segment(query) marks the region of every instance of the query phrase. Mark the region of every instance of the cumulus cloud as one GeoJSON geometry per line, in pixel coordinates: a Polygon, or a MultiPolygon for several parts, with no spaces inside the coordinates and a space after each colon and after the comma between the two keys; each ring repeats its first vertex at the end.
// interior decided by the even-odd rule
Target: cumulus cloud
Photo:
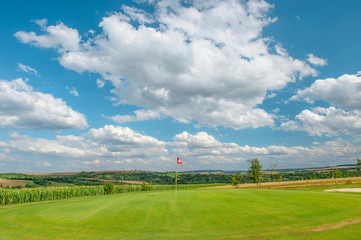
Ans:
{"type": "Polygon", "coordinates": [[[174,143],[177,147],[172,151],[178,156],[182,156],[182,159],[185,164],[192,164],[194,167],[204,169],[211,165],[214,169],[228,167],[232,167],[239,170],[241,165],[245,170],[247,167],[246,160],[256,157],[260,159],[262,163],[276,163],[283,168],[289,167],[318,166],[323,166],[331,164],[335,165],[339,164],[352,162],[361,154],[360,139],[355,139],[351,141],[347,141],[340,139],[323,143],[314,144],[309,147],[272,145],[263,147],[241,146],[235,143],[229,143],[221,142],[205,132],[201,132],[194,135],[187,132],[182,133],[174,136],[174,143]]]}
{"type": "Polygon", "coordinates": [[[295,120],[288,121],[281,124],[280,128],[285,131],[304,131],[308,132],[312,136],[319,136],[324,135],[333,136],[337,136],[341,134],[348,134],[361,133],[361,111],[356,110],[350,111],[345,111],[345,110],[333,107],[325,108],[317,107],[310,110],[304,110],[299,114],[295,118],[295,120]]]}
{"type": "Polygon", "coordinates": [[[174,144],[178,147],[172,150],[177,154],[199,161],[204,162],[205,159],[208,164],[215,163],[221,164],[224,163],[235,163],[248,160],[253,157],[260,156],[258,157],[276,156],[276,155],[280,156],[289,154],[296,151],[305,149],[301,147],[297,147],[289,148],[282,146],[256,147],[251,147],[247,145],[241,146],[235,143],[223,143],[217,140],[212,136],[204,132],[200,132],[195,135],[193,135],[187,132],[180,133],[174,137],[174,144]]]}
{"type": "Polygon", "coordinates": [[[115,122],[120,123],[130,122],[141,121],[156,119],[157,119],[161,118],[161,114],[159,112],[155,112],[151,110],[147,110],[142,109],[134,111],[135,115],[117,115],[112,117],[108,117],[106,118],[110,119],[115,122]]]}
{"type": "Polygon", "coordinates": [[[47,21],[43,19],[43,20],[34,21],[42,28],[43,34],[38,35],[34,32],[30,32],[20,31],[15,33],[16,38],[23,43],[28,43],[39,47],[50,48],[58,48],[62,51],[75,51],[79,49],[79,45],[81,38],[77,30],[70,28],[66,26],[60,22],[59,24],[51,26],[46,26],[47,21]]]}
{"type": "Polygon", "coordinates": [[[254,1],[240,2],[233,0],[225,1],[195,1],[186,6],[177,1],[158,1],[154,6],[156,10],[152,15],[141,9],[123,6],[121,12],[104,17],[99,25],[102,29],[102,33],[93,36],[86,42],[82,42],[77,30],[68,27],[61,23],[57,25],[44,28],[43,33],[39,35],[22,31],[15,34],[20,41],[42,47],[54,47],[59,49],[59,63],[65,67],[79,72],[88,71],[100,74],[103,79],[111,81],[115,87],[111,92],[117,96],[117,102],[134,105],[169,116],[181,122],[214,126],[223,126],[238,129],[252,127],[273,126],[275,117],[257,106],[267,97],[267,92],[281,89],[289,83],[308,75],[316,75],[317,71],[305,62],[291,57],[280,45],[261,35],[263,28],[276,20],[267,15],[271,5],[264,1],[254,1]]]}
{"type": "Polygon", "coordinates": [[[327,65],[327,60],[317,57],[312,54],[308,54],[307,57],[308,55],[307,61],[311,64],[317,66],[323,66],[327,65]]]}
{"type": "Polygon", "coordinates": [[[124,167],[143,169],[147,166],[152,169],[162,168],[169,163],[169,153],[166,147],[166,143],[150,136],[143,135],[128,128],[110,125],[107,125],[102,128],[92,129],[82,136],[66,135],[58,135],[55,139],[51,140],[42,138],[35,138],[30,136],[11,133],[8,141],[0,142],[0,157],[1,155],[1,150],[19,159],[35,160],[44,162],[53,159],[52,166],[57,166],[67,161],[80,167],[86,165],[104,165],[120,164],[124,167]]]}
{"type": "Polygon", "coordinates": [[[360,74],[351,75],[345,74],[336,79],[334,78],[321,79],[317,80],[308,88],[302,90],[298,90],[297,94],[290,99],[293,100],[304,100],[312,104],[316,100],[323,100],[328,102],[335,106],[355,110],[361,110],[361,78],[360,74]]]}
{"type": "Polygon", "coordinates": [[[27,84],[28,83],[21,78],[10,81],[0,80],[0,125],[8,127],[23,129],[36,129],[34,130],[45,129],[57,130],[64,129],[82,129],[88,127],[87,121],[83,114],[77,112],[71,109],[62,99],[56,98],[50,94],[41,93],[33,90],[31,86],[27,84]]]}
{"type": "Polygon", "coordinates": [[[165,171],[174,169],[176,156],[180,156],[183,161],[185,169],[247,169],[247,159],[258,157],[265,166],[269,163],[277,163],[279,167],[285,168],[290,167],[320,166],[334,164],[351,163],[361,155],[361,139],[345,140],[337,139],[323,143],[315,143],[308,147],[275,145],[260,147],[246,145],[242,146],[231,142],[223,142],[205,132],[193,134],[186,132],[175,135],[172,142],[163,142],[155,138],[137,133],[131,129],[118,126],[109,125],[96,129],[92,129],[83,136],[63,135],[51,140],[10,133],[9,140],[0,143],[0,160],[1,158],[1,150],[8,152],[4,158],[8,155],[14,156],[13,161],[22,161],[29,164],[34,163],[39,166],[52,167],[58,171],[69,170],[69,166],[78,170],[106,168],[111,169],[126,169],[161,170],[165,171]]]}
{"type": "Polygon", "coordinates": [[[96,129],[90,129],[86,136],[76,136],[72,135],[60,136],[62,135],[57,136],[55,140],[51,140],[40,138],[34,138],[29,136],[16,134],[17,133],[10,134],[10,140],[0,145],[1,148],[29,155],[33,155],[56,158],[74,158],[84,159],[98,157],[117,157],[121,156],[129,158],[132,157],[139,158],[140,156],[149,157],[167,153],[168,152],[165,148],[165,143],[154,138],[137,133],[131,129],[118,126],[107,125],[102,128],[96,129]]]}
{"type": "Polygon", "coordinates": [[[14,133],[10,135],[10,139],[3,148],[7,148],[11,153],[16,154],[20,154],[24,156],[33,156],[59,159],[76,158],[88,157],[93,155],[91,150],[75,147],[70,146],[62,143],[56,140],[51,140],[40,138],[35,138],[25,135],[20,135],[14,133]]]}
{"type": "Polygon", "coordinates": [[[121,156],[155,156],[168,153],[168,151],[165,147],[165,143],[154,138],[149,136],[145,136],[130,129],[131,128],[109,125],[107,125],[102,128],[94,129],[90,129],[87,135],[93,142],[95,142],[104,149],[106,149],[114,155],[121,156]]]}
{"type": "Polygon", "coordinates": [[[359,73],[354,75],[345,74],[336,79],[337,78],[318,79],[309,87],[298,91],[290,100],[299,101],[303,100],[313,105],[318,100],[326,101],[332,105],[328,108],[317,107],[310,110],[304,110],[294,118],[296,119],[285,122],[281,125],[281,129],[288,131],[305,131],[314,136],[319,136],[323,135],[334,136],[345,134],[349,135],[361,132],[361,78],[359,73]]]}

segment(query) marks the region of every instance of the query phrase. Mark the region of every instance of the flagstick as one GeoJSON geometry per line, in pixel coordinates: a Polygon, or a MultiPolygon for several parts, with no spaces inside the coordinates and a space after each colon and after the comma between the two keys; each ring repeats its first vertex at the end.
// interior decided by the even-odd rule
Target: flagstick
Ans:
{"type": "Polygon", "coordinates": [[[175,195],[177,198],[177,184],[178,176],[177,178],[178,174],[178,164],[177,162],[176,171],[176,182],[175,195]]]}

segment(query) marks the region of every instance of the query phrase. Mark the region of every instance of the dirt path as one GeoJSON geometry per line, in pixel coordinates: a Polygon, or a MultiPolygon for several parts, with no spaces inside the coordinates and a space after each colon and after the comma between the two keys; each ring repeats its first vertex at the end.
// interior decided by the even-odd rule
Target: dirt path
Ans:
{"type": "MultiPolygon", "coordinates": [[[[353,183],[361,183],[361,177],[347,177],[349,178],[328,179],[321,179],[307,180],[291,181],[271,182],[267,182],[261,183],[261,188],[282,188],[303,187],[313,186],[330,185],[340,184],[353,183]]],[[[256,188],[257,186],[258,185],[251,183],[253,184],[241,184],[236,187],[240,188],[256,188]]],[[[235,188],[234,186],[230,185],[224,185],[226,186],[208,187],[211,188],[235,188]]]]}
{"type": "Polygon", "coordinates": [[[341,188],[339,189],[332,189],[326,190],[324,191],[335,192],[361,192],[361,188],[341,188]]]}
{"type": "Polygon", "coordinates": [[[361,218],[355,218],[351,219],[347,219],[340,222],[331,224],[327,224],[321,225],[315,228],[308,230],[311,232],[319,232],[323,231],[336,229],[349,225],[356,224],[361,222],[361,218]]]}

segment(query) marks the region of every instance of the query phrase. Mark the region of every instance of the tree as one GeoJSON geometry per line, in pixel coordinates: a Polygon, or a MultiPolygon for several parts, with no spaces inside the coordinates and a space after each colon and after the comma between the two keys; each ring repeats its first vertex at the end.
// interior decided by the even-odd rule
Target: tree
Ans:
{"type": "Polygon", "coordinates": [[[231,184],[236,187],[239,187],[237,186],[241,183],[242,177],[238,174],[240,173],[237,173],[231,176],[231,184]]]}
{"type": "Polygon", "coordinates": [[[359,159],[357,159],[357,164],[356,169],[360,171],[361,169],[361,160],[359,159]]]}
{"type": "Polygon", "coordinates": [[[141,190],[143,191],[147,191],[151,190],[152,186],[149,184],[147,184],[143,179],[141,186],[141,190]]]}
{"type": "Polygon", "coordinates": [[[269,170],[271,171],[270,176],[270,180],[273,181],[275,180],[275,172],[277,168],[277,164],[275,163],[274,163],[270,165],[269,170]]]}
{"type": "Polygon", "coordinates": [[[110,182],[106,182],[103,187],[104,187],[104,192],[105,194],[109,194],[113,193],[114,189],[114,184],[110,182]]]}
{"type": "Polygon", "coordinates": [[[338,168],[334,168],[336,169],[333,169],[333,171],[332,175],[335,180],[336,186],[337,184],[337,178],[338,178],[342,177],[342,173],[338,168]]]}
{"type": "Polygon", "coordinates": [[[257,158],[252,159],[248,160],[249,165],[249,169],[248,172],[250,175],[250,179],[255,183],[257,183],[257,187],[259,187],[262,179],[262,174],[261,170],[262,166],[257,158]]]}

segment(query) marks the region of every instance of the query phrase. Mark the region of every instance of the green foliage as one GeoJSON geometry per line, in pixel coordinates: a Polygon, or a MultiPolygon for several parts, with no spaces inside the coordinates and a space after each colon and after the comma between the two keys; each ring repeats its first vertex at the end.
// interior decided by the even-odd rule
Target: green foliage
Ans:
{"type": "Polygon", "coordinates": [[[337,168],[336,167],[333,171],[333,177],[336,178],[341,178],[342,176],[342,172],[337,168]]]}
{"type": "Polygon", "coordinates": [[[144,181],[142,181],[141,188],[142,191],[148,191],[152,189],[152,185],[148,184],[144,181]]]}
{"type": "Polygon", "coordinates": [[[257,158],[252,159],[248,160],[249,165],[249,169],[248,172],[250,176],[250,180],[255,183],[259,184],[261,182],[262,178],[262,174],[261,170],[262,166],[257,158]]]}
{"type": "Polygon", "coordinates": [[[83,187],[69,187],[47,188],[42,187],[40,188],[35,188],[31,189],[27,188],[19,189],[0,189],[0,205],[19,203],[34,202],[52,200],[68,198],[72,197],[89,196],[101,195],[104,194],[104,190],[101,186],[97,187],[81,186],[83,187]]]}
{"type": "Polygon", "coordinates": [[[106,182],[103,187],[104,187],[104,193],[107,194],[112,194],[114,191],[114,184],[110,182],[106,182]]]}
{"type": "Polygon", "coordinates": [[[359,159],[357,159],[357,164],[356,168],[359,172],[361,169],[361,160],[359,159]]]}
{"type": "MultiPolygon", "coordinates": [[[[35,202],[53,200],[63,199],[75,197],[92,196],[102,195],[106,194],[103,186],[75,186],[73,187],[47,187],[31,188],[15,189],[7,187],[0,189],[0,205],[15,204],[20,203],[35,202]]],[[[115,185],[111,193],[117,193],[138,192],[142,191],[141,185],[115,185]]],[[[219,186],[219,184],[189,184],[187,185],[178,185],[178,190],[194,189],[198,188],[202,188],[215,186],[219,186]]],[[[176,185],[154,185],[149,190],[155,191],[174,190],[176,185]]]]}
{"type": "Polygon", "coordinates": [[[337,178],[341,178],[342,177],[342,173],[338,168],[334,168],[336,169],[333,169],[333,171],[332,175],[335,180],[335,184],[337,184],[337,178]]]}
{"type": "Polygon", "coordinates": [[[240,173],[237,173],[231,176],[232,181],[231,182],[232,185],[237,187],[241,182],[242,181],[242,177],[238,174],[240,173]]]}
{"type": "Polygon", "coordinates": [[[275,163],[271,163],[273,164],[270,164],[269,170],[271,171],[270,176],[270,180],[273,181],[277,181],[277,179],[275,175],[275,172],[277,168],[277,164],[275,163]]]}
{"type": "Polygon", "coordinates": [[[33,181],[35,184],[43,186],[47,186],[51,185],[51,183],[45,179],[43,178],[34,178],[33,181]]]}

